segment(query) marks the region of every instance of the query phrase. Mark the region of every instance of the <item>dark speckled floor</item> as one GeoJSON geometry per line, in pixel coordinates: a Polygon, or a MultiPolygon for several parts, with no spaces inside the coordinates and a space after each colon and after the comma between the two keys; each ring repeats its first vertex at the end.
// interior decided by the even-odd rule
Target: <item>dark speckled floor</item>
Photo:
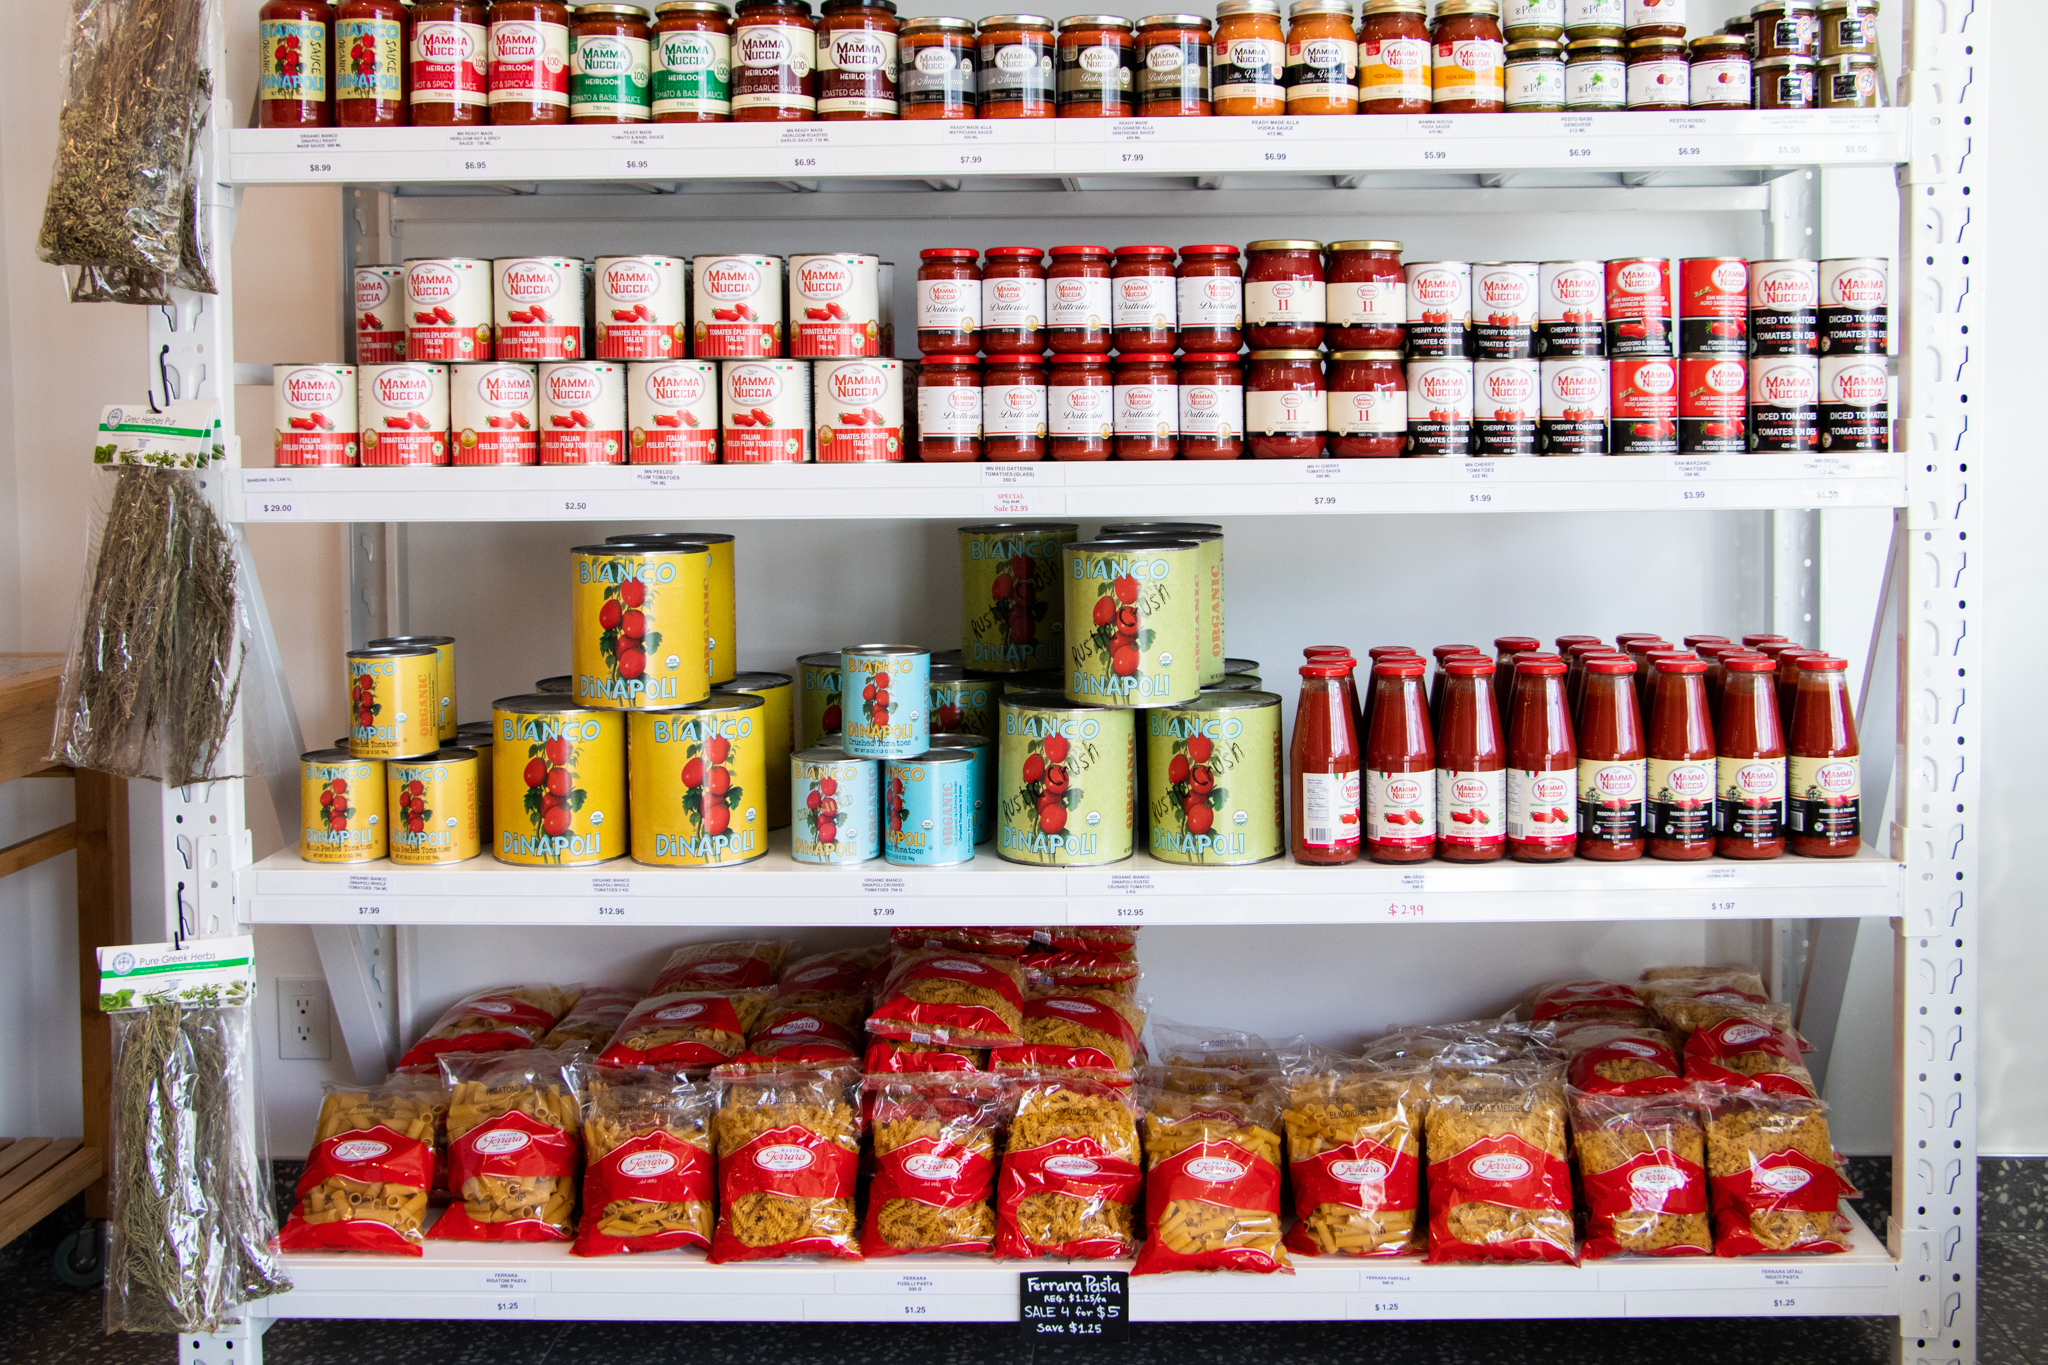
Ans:
{"type": "MultiPolygon", "coordinates": [[[[275,1325],[262,1340],[267,1365],[380,1365],[401,1341],[404,1359],[435,1365],[718,1365],[1052,1365],[1102,1360],[1102,1349],[1025,1343],[1007,1326],[391,1323],[288,1321],[275,1325]]],[[[1231,1365],[1258,1358],[1307,1365],[1386,1361],[1409,1365],[1641,1365],[1650,1342],[1661,1360],[1712,1360],[1717,1365],[1886,1365],[1893,1323],[1885,1319],[1737,1320],[1636,1323],[1580,1322],[1174,1325],[1136,1326],[1118,1358],[1130,1365],[1231,1365]]],[[[2048,1365],[2048,1160],[1982,1162],[1980,1365],[2048,1365]]],[[[55,1244],[76,1218],[59,1214],[0,1254],[0,1363],[18,1365],[172,1365],[177,1355],[171,1339],[103,1335],[98,1293],[60,1287],[48,1270],[55,1244]]],[[[1886,1162],[1857,1162],[1855,1173],[1867,1196],[1859,1208],[1874,1228],[1881,1228],[1888,1181],[1886,1162]]]]}

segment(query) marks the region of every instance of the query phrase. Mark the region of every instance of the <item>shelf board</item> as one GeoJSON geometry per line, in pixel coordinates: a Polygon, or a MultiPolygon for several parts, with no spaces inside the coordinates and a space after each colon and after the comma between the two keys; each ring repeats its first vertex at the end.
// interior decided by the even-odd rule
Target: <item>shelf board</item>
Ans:
{"type": "Polygon", "coordinates": [[[1793,166],[1890,165],[1907,159],[1906,110],[1640,112],[1419,117],[997,120],[782,124],[642,125],[622,127],[230,130],[228,180],[235,184],[367,184],[421,192],[534,191],[543,184],[612,185],[659,192],[746,182],[809,190],[844,182],[870,189],[889,183],[911,189],[1003,188],[1053,180],[1075,188],[1124,187],[1160,179],[1332,177],[1341,188],[1423,175],[1442,183],[1587,183],[1591,182],[1677,184],[1735,184],[1793,166]]]}

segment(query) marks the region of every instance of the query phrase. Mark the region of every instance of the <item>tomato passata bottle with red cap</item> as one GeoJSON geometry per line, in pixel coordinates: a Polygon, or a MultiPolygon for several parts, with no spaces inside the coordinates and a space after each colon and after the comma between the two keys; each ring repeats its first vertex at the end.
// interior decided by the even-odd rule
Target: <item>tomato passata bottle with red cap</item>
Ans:
{"type": "Polygon", "coordinates": [[[1566,667],[1563,661],[1552,656],[1521,660],[1517,667],[1515,697],[1509,725],[1508,764],[1508,855],[1522,862],[1552,862],[1572,858],[1577,844],[1571,807],[1577,774],[1577,755],[1566,707],[1563,683],[1566,667]]]}
{"type": "Polygon", "coordinates": [[[1773,859],[1785,852],[1784,805],[1786,786],[1786,751],[1775,695],[1773,662],[1759,653],[1734,653],[1721,656],[1723,680],[1717,727],[1716,851],[1720,856],[1747,859],[1773,859]]]}
{"type": "Polygon", "coordinates": [[[1574,734],[1578,755],[1577,853],[1583,858],[1604,861],[1634,860],[1645,852],[1644,801],[1647,779],[1645,748],[1633,678],[1638,666],[1628,657],[1595,657],[1586,660],[1583,695],[1574,734]]]}
{"type": "Polygon", "coordinates": [[[1342,686],[1352,667],[1347,661],[1307,662],[1298,669],[1302,679],[1291,749],[1291,781],[1292,853],[1297,862],[1314,865],[1335,865],[1357,861],[1360,850],[1360,757],[1356,727],[1342,686]]]}
{"type": "Polygon", "coordinates": [[[1833,656],[1808,654],[1797,660],[1798,678],[1789,747],[1789,849],[1795,856],[1850,857],[1860,848],[1860,747],[1853,713],[1846,690],[1846,660],[1833,656]]]}
{"type": "Polygon", "coordinates": [[[1709,858],[1714,850],[1714,804],[1716,741],[1706,696],[1707,661],[1696,659],[1658,659],[1647,760],[1648,821],[1647,852],[1653,859],[1687,861],[1709,858]]]}
{"type": "Polygon", "coordinates": [[[1506,805],[1505,756],[1493,694],[1494,663],[1482,655],[1460,655],[1445,660],[1446,683],[1437,733],[1438,857],[1453,862],[1485,862],[1501,859],[1506,847],[1506,805]]]}
{"type": "Polygon", "coordinates": [[[1420,660],[1402,658],[1376,663],[1371,673],[1376,697],[1365,753],[1366,851],[1373,862],[1406,863],[1428,860],[1436,850],[1435,754],[1423,684],[1425,666],[1420,660]]]}

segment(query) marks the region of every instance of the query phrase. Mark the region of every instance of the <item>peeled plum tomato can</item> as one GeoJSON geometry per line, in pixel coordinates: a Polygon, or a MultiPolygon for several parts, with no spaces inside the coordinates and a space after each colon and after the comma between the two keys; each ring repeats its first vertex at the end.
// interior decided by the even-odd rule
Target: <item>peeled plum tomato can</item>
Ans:
{"type": "Polygon", "coordinates": [[[301,858],[306,862],[330,864],[370,862],[387,856],[385,762],[357,757],[339,747],[301,754],[301,858]]]}
{"type": "Polygon", "coordinates": [[[1605,291],[1603,262],[1588,260],[1548,261],[1540,263],[1537,338],[1538,357],[1573,356],[1595,356],[1605,354],[1605,291]]]}
{"type": "Polygon", "coordinates": [[[1055,54],[1057,101],[1061,117],[1128,117],[1134,116],[1134,22],[1126,17],[1103,14],[1075,14],[1059,20],[1055,54]]]}
{"type": "Polygon", "coordinates": [[[1567,63],[1564,43],[1552,39],[1532,38],[1508,42],[1505,50],[1504,99],[1507,113],[1560,112],[1566,108],[1567,63]]]}
{"type": "Polygon", "coordinates": [[[1752,262],[1750,270],[1748,336],[1748,347],[1751,357],[1778,355],[1812,355],[1819,350],[1820,262],[1809,259],[1782,259],[1752,262]]]}
{"type": "Polygon", "coordinates": [[[1328,401],[1319,349],[1252,350],[1248,356],[1245,408],[1247,443],[1254,458],[1311,459],[1321,456],[1327,445],[1328,401]]]}
{"type": "Polygon", "coordinates": [[[1689,104],[1691,109],[1748,109],[1751,103],[1753,75],[1747,40],[1736,34],[1712,34],[1694,38],[1689,45],[1689,104]]]}
{"type": "Polygon", "coordinates": [[[975,847],[976,755],[965,749],[931,749],[913,757],[891,758],[881,762],[883,846],[884,858],[891,863],[927,866],[957,865],[972,859],[975,847]]]}
{"type": "Polygon", "coordinates": [[[1191,540],[1200,544],[1197,615],[1198,641],[1202,648],[1199,682],[1205,686],[1224,677],[1225,661],[1226,546],[1224,534],[1219,524],[1198,522],[1105,522],[1098,532],[1098,539],[1133,539],[1173,542],[1191,540]]]}
{"type": "Polygon", "coordinates": [[[825,121],[892,120],[898,118],[898,39],[900,26],[892,0],[828,0],[822,5],[816,43],[818,114],[825,121]]]}
{"type": "Polygon", "coordinates": [[[1614,455],[1669,454],[1678,453],[1678,361],[1668,357],[1634,357],[1610,361],[1609,389],[1611,416],[1608,451],[1614,455]]]}
{"type": "Polygon", "coordinates": [[[1481,361],[1534,358],[1539,288],[1539,268],[1536,262],[1479,262],[1471,267],[1472,354],[1481,361]]]}
{"type": "Polygon", "coordinates": [[[764,738],[764,699],[751,695],[717,694],[695,705],[669,709],[635,711],[625,718],[631,818],[630,852],[634,862],[664,866],[716,866],[749,862],[767,852],[766,791],[769,779],[764,738]]]}
{"type": "Polygon", "coordinates": [[[374,639],[366,643],[372,649],[426,647],[436,652],[436,704],[435,721],[437,738],[444,743],[458,736],[457,705],[456,641],[454,637],[442,635],[409,635],[374,639]]]}
{"type": "Polygon", "coordinates": [[[353,273],[355,358],[357,364],[386,363],[406,358],[405,306],[402,297],[405,271],[403,266],[378,264],[356,267],[353,273]]]}
{"type": "Polygon", "coordinates": [[[1294,349],[1319,347],[1325,338],[1327,309],[1326,281],[1322,257],[1323,244],[1315,240],[1267,239],[1248,243],[1243,289],[1246,341],[1255,349],[1294,349]]]}
{"type": "Polygon", "coordinates": [[[1810,355],[1754,356],[1749,363],[1749,407],[1748,448],[1753,452],[1804,452],[1816,449],[1818,440],[1820,381],[1820,358],[1810,355]]]}
{"type": "Polygon", "coordinates": [[[493,359],[491,261],[471,258],[431,258],[409,260],[404,263],[404,357],[413,361],[468,361],[493,359]]]}
{"type": "Polygon", "coordinates": [[[960,570],[963,599],[962,663],[979,672],[1011,674],[1063,666],[1065,638],[1064,547],[1079,539],[1079,524],[1066,522],[994,522],[959,527],[960,570]]]}
{"type": "Polygon", "coordinates": [[[606,465],[627,463],[626,426],[625,364],[621,362],[586,360],[542,362],[538,365],[540,456],[541,465],[606,465]]]}
{"type": "Polygon", "coordinates": [[[920,16],[904,20],[899,36],[898,88],[902,119],[971,119],[976,115],[978,98],[973,22],[951,16],[920,16]]]}
{"type": "Polygon", "coordinates": [[[852,756],[876,758],[904,758],[924,752],[930,745],[930,652],[914,646],[873,643],[841,649],[842,675],[839,694],[847,708],[840,729],[842,748],[852,756]]]}
{"type": "Polygon", "coordinates": [[[843,659],[837,651],[806,654],[798,659],[798,701],[796,747],[801,750],[815,747],[828,739],[835,744],[840,743],[843,720],[840,693],[843,676],[843,659]]]}
{"type": "Polygon", "coordinates": [[[760,697],[763,703],[760,721],[763,734],[766,771],[770,776],[766,787],[767,829],[786,828],[790,823],[789,790],[774,778],[787,768],[795,743],[794,682],[790,675],[771,672],[745,672],[738,675],[715,690],[713,696],[729,693],[760,697]]]}
{"type": "Polygon", "coordinates": [[[1185,352],[1236,351],[1242,341],[1244,301],[1242,269],[1235,244],[1195,244],[1182,247],[1174,281],[1179,345],[1185,352]]]}
{"type": "Polygon", "coordinates": [[[1262,690],[1206,693],[1194,704],[1150,709],[1144,713],[1146,825],[1150,855],[1158,861],[1191,866],[1225,866],[1258,863],[1279,857],[1283,853],[1281,810],[1281,697],[1262,690]]]}
{"type": "Polygon", "coordinates": [[[439,660],[436,648],[424,644],[355,649],[346,654],[349,689],[349,749],[352,757],[382,759],[405,758],[431,753],[439,747],[439,660]]]}
{"type": "Polygon", "coordinates": [[[959,355],[972,359],[980,350],[980,328],[982,273],[978,252],[970,248],[941,247],[921,250],[917,276],[916,337],[921,355],[959,355]]]}
{"type": "Polygon", "coordinates": [[[1537,433],[1541,410],[1541,362],[1532,358],[1482,359],[1473,362],[1473,455],[1481,457],[1511,457],[1534,456],[1537,452],[1537,433]]]}
{"type": "Polygon", "coordinates": [[[357,388],[360,465],[383,467],[449,464],[449,367],[439,364],[408,361],[358,367],[357,388]]]}
{"type": "Polygon", "coordinates": [[[1172,459],[1178,451],[1178,385],[1174,357],[1169,353],[1124,352],[1118,356],[1114,375],[1113,414],[1116,458],[1121,460],[1172,459]]]}
{"type": "Polygon", "coordinates": [[[384,764],[386,775],[387,840],[391,862],[406,865],[453,864],[477,857],[482,851],[479,784],[482,770],[477,750],[452,746],[418,759],[394,760],[384,764]]]}
{"type": "Polygon", "coordinates": [[[981,18],[976,39],[979,83],[979,114],[983,119],[1050,118],[1057,114],[1056,48],[1052,19],[1037,14],[1002,14],[981,18]]]}
{"type": "Polygon", "coordinates": [[[1407,447],[1408,399],[1402,354],[1397,350],[1341,350],[1332,353],[1328,381],[1329,453],[1340,458],[1376,458],[1401,456],[1407,447]]]}
{"type": "Polygon", "coordinates": [[[1811,58],[1781,57],[1756,61],[1752,68],[1752,107],[1762,110],[1801,110],[1815,107],[1819,64],[1811,58]]]}
{"type": "Polygon", "coordinates": [[[817,101],[817,31],[807,0],[742,0],[736,5],[732,57],[732,121],[814,121],[817,101]]]}
{"type": "Polygon", "coordinates": [[[996,712],[1003,686],[1002,678],[983,675],[970,675],[960,664],[950,663],[933,663],[931,670],[930,711],[934,747],[940,747],[939,734],[993,736],[996,731],[996,712]]]}
{"type": "Polygon", "coordinates": [[[278,364],[272,366],[274,399],[274,463],[275,467],[348,466],[358,463],[358,419],[357,366],[322,364],[278,364]]]}
{"type": "Polygon", "coordinates": [[[583,705],[611,709],[668,708],[702,702],[710,695],[709,659],[702,642],[709,638],[710,552],[708,546],[664,541],[629,541],[579,546],[573,550],[571,621],[575,696],[583,705]]]}
{"type": "Polygon", "coordinates": [[[955,750],[968,753],[972,760],[970,771],[970,789],[972,796],[972,838],[976,845],[990,842],[994,837],[996,802],[997,759],[993,738],[980,732],[948,733],[935,730],[931,736],[932,752],[955,750]]]}
{"type": "Polygon", "coordinates": [[[1749,300],[1749,264],[1745,259],[1732,257],[1683,258],[1679,263],[1678,319],[1679,355],[1745,355],[1747,351],[1746,325],[1749,300]]]}
{"type": "Polygon", "coordinates": [[[1410,359],[1406,367],[1409,456],[1462,458],[1473,454],[1473,428],[1476,402],[1474,362],[1460,357],[1410,359]]]}
{"type": "Polygon", "coordinates": [[[595,357],[602,359],[648,360],[680,357],[685,354],[688,263],[681,257],[652,255],[597,257],[594,270],[596,317],[595,357]]]}
{"type": "Polygon", "coordinates": [[[1332,349],[1397,350],[1405,345],[1407,310],[1407,282],[1400,258],[1403,243],[1383,240],[1349,240],[1329,243],[1326,269],[1327,343],[1332,349]]]}
{"type": "Polygon", "coordinates": [[[852,864],[881,857],[880,818],[880,760],[849,757],[837,748],[812,747],[791,754],[788,761],[790,802],[794,815],[790,855],[797,861],[816,864],[852,864]]]}
{"type": "Polygon", "coordinates": [[[1885,354],[1889,349],[1889,313],[1890,291],[1889,261],[1883,257],[1832,258],[1821,262],[1819,275],[1818,344],[1821,354],[1885,354]]]}
{"type": "Polygon", "coordinates": [[[1823,450],[1886,451],[1890,449],[1889,367],[1883,355],[1852,353],[1820,357],[1819,424],[1819,448],[1823,450]]]}
{"type": "Polygon", "coordinates": [[[1542,390],[1540,447],[1544,456],[1567,456],[1599,455],[1606,453],[1610,413],[1609,362],[1599,357],[1564,357],[1541,361],[1542,390]]]}
{"type": "Polygon", "coordinates": [[[811,392],[812,362],[789,359],[728,360],[721,363],[722,457],[725,463],[808,463],[814,458],[811,392]]]}
{"type": "Polygon", "coordinates": [[[1158,537],[1114,537],[1063,546],[1067,634],[1064,690],[1070,700],[1113,707],[1148,707],[1193,701],[1198,694],[1206,655],[1201,630],[1206,581],[1201,571],[1204,545],[1198,540],[1158,537]]]}
{"type": "Polygon", "coordinates": [[[628,362],[626,384],[629,463],[640,465],[717,462],[719,450],[719,379],[716,361],[676,359],[628,362]]]}
{"type": "Polygon", "coordinates": [[[1040,247],[992,247],[984,253],[981,293],[982,348],[992,359],[1001,353],[1037,356],[1046,349],[1045,322],[1047,294],[1044,254],[1040,247]]]}
{"type": "Polygon", "coordinates": [[[1404,262],[1406,282],[1406,350],[1409,357],[1460,357],[1472,355],[1471,338],[1474,311],[1473,268],[1469,262],[1447,261],[1404,262]]]}
{"type": "Polygon", "coordinates": [[[1074,703],[1053,692],[1021,691],[1004,695],[998,744],[997,853],[1005,861],[1044,866],[1091,866],[1119,862],[1131,856],[1134,844],[1136,716],[1131,710],[1074,703]]]}
{"type": "Polygon", "coordinates": [[[450,365],[451,463],[458,466],[531,465],[538,463],[539,421],[537,366],[533,364],[479,362],[450,365]]]}
{"type": "Polygon", "coordinates": [[[762,255],[700,255],[692,259],[692,357],[703,358],[767,357],[782,355],[783,330],[782,258],[762,255]]]}
{"type": "Polygon", "coordinates": [[[880,261],[877,256],[859,253],[807,253],[788,257],[789,311],[793,325],[790,355],[798,357],[821,358],[881,355],[880,261]]]}
{"type": "Polygon", "coordinates": [[[582,354],[583,284],[581,259],[549,256],[498,258],[492,261],[495,358],[510,360],[572,360],[582,354]]]}
{"type": "Polygon", "coordinates": [[[1244,399],[1243,372],[1236,352],[1184,352],[1180,365],[1177,421],[1182,459],[1236,459],[1244,451],[1244,399]]]}
{"type": "Polygon", "coordinates": [[[889,462],[905,460],[903,384],[904,361],[879,357],[868,359],[815,360],[816,458],[820,463],[889,462]]]}
{"type": "Polygon", "coordinates": [[[1679,449],[1681,453],[1737,453],[1746,450],[1748,363],[1740,356],[1688,355],[1679,360],[1679,449]]]}
{"type": "Polygon", "coordinates": [[[1672,355],[1675,314],[1672,261],[1667,258],[1626,258],[1607,261],[1605,269],[1606,354],[1611,357],[1672,355]]]}

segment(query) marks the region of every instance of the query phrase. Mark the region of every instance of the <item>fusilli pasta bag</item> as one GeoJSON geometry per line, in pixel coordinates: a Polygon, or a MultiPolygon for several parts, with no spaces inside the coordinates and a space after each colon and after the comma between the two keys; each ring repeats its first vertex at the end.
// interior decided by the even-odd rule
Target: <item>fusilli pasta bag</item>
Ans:
{"type": "Polygon", "coordinates": [[[1562,1025],[1555,1034],[1555,1045],[1567,1055],[1567,1084],[1584,1093],[1624,1096],[1674,1095],[1686,1088],[1682,1065],[1669,1034],[1646,1026],[1591,1022],[1562,1025]]]}
{"type": "Polygon", "coordinates": [[[1140,1041],[1145,1019],[1145,1005],[1135,996],[1109,988],[1048,986],[1031,989],[1023,1005],[1023,1043],[991,1050],[989,1067],[998,1071],[1089,1071],[1127,1074],[1144,1059],[1140,1041]]]}
{"type": "Polygon", "coordinates": [[[719,1164],[720,1211],[709,1258],[716,1262],[807,1256],[861,1259],[855,1209],[861,1122],[852,1102],[857,1073],[848,1070],[797,1070],[747,1074],[717,1073],[720,1099],[715,1126],[719,1164]]]}
{"type": "Polygon", "coordinates": [[[712,1088],[661,1071],[597,1069],[583,1100],[583,1215],[575,1230],[577,1256],[607,1256],[624,1251],[668,1251],[678,1247],[710,1247],[712,1218],[718,1199],[711,1154],[711,1120],[718,1103],[712,1088]]]}
{"type": "Polygon", "coordinates": [[[787,965],[776,983],[777,1004],[801,1004],[839,996],[868,997],[885,956],[883,947],[870,947],[836,950],[799,959],[787,965]]]}
{"type": "Polygon", "coordinates": [[[864,1055],[863,1068],[870,1075],[916,1074],[934,1072],[976,1072],[988,1070],[988,1049],[948,1045],[902,1042],[891,1039],[870,1039],[864,1055]]]}
{"type": "Polygon", "coordinates": [[[444,1012],[431,1029],[400,1060],[397,1071],[435,1076],[440,1056],[451,1053],[478,1053],[530,1049],[549,1032],[577,996],[577,989],[540,985],[496,987],[466,996],[444,1012]]]}
{"type": "Polygon", "coordinates": [[[1339,1064],[1291,1077],[1283,1120],[1297,1221],[1285,1238],[1289,1250],[1304,1255],[1395,1256],[1422,1249],[1423,1233],[1418,1216],[1424,1118],[1427,1110],[1427,1072],[1413,1065],[1388,1067],[1360,1062],[1339,1064]]]}
{"type": "Polygon", "coordinates": [[[1707,1164],[1714,1229],[1714,1251],[1719,1256],[1847,1251],[1849,1242],[1837,1208],[1845,1190],[1835,1168],[1826,1105],[1817,1099],[1756,1089],[1701,1086],[1708,1105],[1707,1164]]]}
{"type": "Polygon", "coordinates": [[[1575,1261],[1574,1205],[1568,1161],[1566,1100],[1561,1065],[1524,1060],[1462,1064],[1455,1048],[1435,1062],[1425,1134],[1429,1207],[1428,1256],[1431,1263],[1466,1261],[1575,1261]]]}
{"type": "Polygon", "coordinates": [[[996,1255],[1006,1259],[1028,1259],[1049,1256],[1103,1259],[1130,1255],[1136,1243],[1135,1207],[1142,1185],[1141,1156],[1133,1105],[1126,1089],[1104,1081],[1074,1077],[1021,1076],[1013,1079],[1009,1093],[1013,1117],[998,1179],[996,1255]]]}
{"type": "Polygon", "coordinates": [[[317,1121],[316,1140],[297,1186],[294,1209],[280,1233],[280,1246],[287,1251],[355,1251],[414,1256],[423,1255],[423,1223],[436,1170],[435,1109],[442,1095],[438,1081],[423,1077],[397,1077],[375,1087],[329,1086],[317,1121]]]}
{"type": "Polygon", "coordinates": [[[1256,1274],[1295,1273],[1282,1242],[1280,1096],[1270,1085],[1246,1099],[1217,1094],[1195,1095],[1148,1087],[1141,1091],[1146,1166],[1145,1203],[1149,1234],[1139,1250],[1133,1275],[1190,1270],[1217,1270],[1256,1274]]]}
{"type": "Polygon", "coordinates": [[[1004,1088],[1001,1078],[984,1073],[932,1073],[911,1077],[869,1077],[862,1086],[875,1157],[862,1240],[865,1254],[872,1257],[919,1253],[988,1254],[994,1239],[996,1223],[992,1200],[1004,1088]]]}
{"type": "Polygon", "coordinates": [[[988,1047],[1022,1043],[1023,974],[1014,959],[940,949],[899,950],[879,995],[880,1002],[866,1024],[870,1035],[902,1041],[988,1047]]]}
{"type": "Polygon", "coordinates": [[[1572,1139],[1579,1165],[1586,1217],[1583,1256],[1594,1259],[1623,1254],[1660,1256],[1703,1255],[1711,1252],[1704,1132],[1696,1095],[1657,1095],[1593,1094],[1570,1091],[1572,1139]]]}
{"type": "Polygon", "coordinates": [[[581,1152],[577,1069],[584,1055],[579,1048],[556,1052],[533,1050],[510,1054],[454,1054],[441,1058],[441,1068],[450,1086],[448,1117],[450,1187],[459,1199],[428,1232],[429,1239],[526,1242],[567,1241],[573,1236],[577,1173],[581,1152]]]}
{"type": "Polygon", "coordinates": [[[1582,979],[1551,983],[1535,988],[1524,998],[1524,1008],[1531,1022],[1597,1019],[1615,1023],[1646,1025],[1650,1022],[1649,1010],[1637,988],[1627,983],[1598,979],[1582,979]]]}
{"type": "Polygon", "coordinates": [[[637,1004],[596,1059],[600,1065],[616,1068],[646,1066],[672,1070],[713,1067],[733,1058],[744,1048],[746,1036],[759,1019],[773,993],[766,988],[728,992],[676,992],[649,997],[637,1004]]]}
{"type": "Polygon", "coordinates": [[[736,940],[685,945],[672,951],[649,994],[655,996],[682,992],[733,991],[773,986],[794,944],[787,940],[736,940]]]}

